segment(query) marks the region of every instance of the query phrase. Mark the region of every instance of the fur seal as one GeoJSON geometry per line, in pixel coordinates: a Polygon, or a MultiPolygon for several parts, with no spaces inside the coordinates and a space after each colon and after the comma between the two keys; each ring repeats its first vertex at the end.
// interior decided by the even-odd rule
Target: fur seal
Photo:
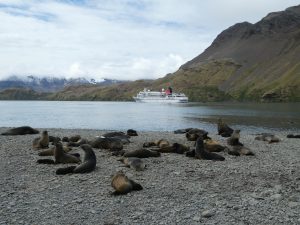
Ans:
{"type": "Polygon", "coordinates": [[[265,133],[263,133],[255,137],[255,140],[259,140],[268,142],[269,143],[275,143],[280,141],[280,139],[273,134],[265,133]]]}
{"type": "Polygon", "coordinates": [[[239,142],[240,134],[240,130],[234,130],[232,134],[231,133],[231,137],[227,139],[227,144],[233,146],[243,146],[243,144],[239,142]]]}
{"type": "Polygon", "coordinates": [[[49,142],[50,142],[54,145],[58,142],[62,141],[61,140],[61,138],[52,136],[49,136],[49,142]]]}
{"type": "Polygon", "coordinates": [[[65,168],[61,168],[57,169],[56,174],[59,175],[63,175],[69,173],[88,173],[94,170],[96,166],[96,156],[91,146],[87,144],[82,144],[81,147],[85,153],[83,163],[77,166],[73,166],[65,168]]]}
{"type": "Polygon", "coordinates": [[[141,185],[130,179],[121,171],[119,171],[113,176],[112,180],[111,185],[115,190],[113,193],[113,195],[117,195],[126,194],[134,190],[142,190],[143,188],[141,185]]]}
{"type": "Polygon", "coordinates": [[[124,158],[124,157],[118,160],[119,161],[120,161],[124,163],[127,167],[135,169],[137,171],[143,171],[146,167],[145,163],[144,162],[144,161],[139,158],[135,157],[130,157],[124,158]]]}
{"type": "Polygon", "coordinates": [[[255,155],[249,148],[242,146],[230,146],[228,149],[228,154],[237,156],[244,155],[248,155],[252,156],[255,155]]]}
{"type": "Polygon", "coordinates": [[[210,139],[206,139],[205,141],[204,139],[204,147],[207,151],[212,152],[219,152],[223,151],[226,147],[221,145],[221,144],[214,140],[210,139]]]}
{"type": "Polygon", "coordinates": [[[88,143],[94,148],[103,149],[110,149],[112,151],[119,151],[123,149],[123,144],[121,140],[117,138],[111,137],[107,137],[101,138],[103,137],[99,137],[93,140],[88,143]]]}
{"type": "Polygon", "coordinates": [[[163,147],[157,150],[162,153],[172,153],[183,154],[183,153],[188,151],[190,150],[189,147],[182,144],[176,143],[175,143],[171,146],[169,146],[163,147]]]}
{"type": "Polygon", "coordinates": [[[196,142],[195,154],[195,158],[199,159],[212,160],[220,161],[224,161],[225,159],[224,157],[215,153],[209,152],[204,149],[204,143],[202,137],[199,137],[196,142]]]}
{"type": "Polygon", "coordinates": [[[207,131],[195,128],[194,128],[190,130],[186,133],[186,136],[187,140],[192,141],[196,141],[198,137],[202,137],[202,139],[211,139],[207,136],[208,134],[208,132],[207,131]]]}
{"type": "Polygon", "coordinates": [[[144,148],[141,149],[128,151],[123,154],[124,157],[133,157],[142,158],[155,157],[159,157],[161,155],[160,152],[156,151],[149,150],[147,149],[142,149],[144,148]]]}
{"type": "Polygon", "coordinates": [[[34,134],[38,134],[39,132],[38,130],[31,128],[33,127],[27,126],[23,126],[19,127],[10,129],[7,131],[3,133],[0,134],[3,135],[19,135],[34,134]]]}
{"type": "Polygon", "coordinates": [[[137,131],[132,129],[128,129],[127,131],[127,135],[132,136],[138,136],[138,135],[137,131]]]}
{"type": "Polygon", "coordinates": [[[143,142],[143,147],[147,147],[145,148],[156,146],[156,143],[154,142],[145,142],[144,144],[143,142]]]}
{"type": "Polygon", "coordinates": [[[114,131],[116,132],[109,132],[102,135],[100,136],[105,137],[113,137],[127,135],[123,132],[119,131],[114,131]]]}
{"type": "Polygon", "coordinates": [[[34,139],[32,143],[32,145],[33,149],[38,150],[36,149],[41,149],[48,148],[49,146],[49,136],[47,131],[43,131],[42,134],[42,136],[34,139]]]}
{"type": "Polygon", "coordinates": [[[59,142],[55,144],[54,155],[55,160],[47,159],[39,159],[37,162],[37,163],[50,164],[69,163],[80,163],[81,161],[79,158],[73,155],[64,152],[62,144],[63,143],[59,142]]]}
{"type": "Polygon", "coordinates": [[[186,128],[184,129],[178,129],[174,131],[174,134],[184,134],[188,132],[194,128],[186,128]]]}
{"type": "Polygon", "coordinates": [[[170,144],[167,140],[163,139],[159,139],[161,140],[154,141],[155,145],[160,148],[169,147],[170,145],[170,144]]]}
{"type": "Polygon", "coordinates": [[[300,138],[300,134],[295,134],[297,135],[292,134],[288,134],[287,137],[288,138],[300,138]]]}
{"type": "Polygon", "coordinates": [[[229,127],[226,123],[223,122],[221,118],[219,118],[217,126],[218,130],[218,134],[222,136],[223,137],[230,137],[233,132],[233,129],[229,127]]]}
{"type": "Polygon", "coordinates": [[[69,142],[76,142],[80,140],[81,138],[81,136],[79,135],[74,135],[68,138],[69,142]]]}
{"type": "Polygon", "coordinates": [[[67,145],[69,147],[78,147],[84,144],[88,144],[88,140],[86,139],[80,138],[82,139],[80,139],[76,142],[69,141],[67,145]]]}

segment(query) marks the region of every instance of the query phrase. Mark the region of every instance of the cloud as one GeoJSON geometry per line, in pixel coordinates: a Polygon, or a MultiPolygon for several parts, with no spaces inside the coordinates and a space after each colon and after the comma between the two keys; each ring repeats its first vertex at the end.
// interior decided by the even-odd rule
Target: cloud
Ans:
{"type": "Polygon", "coordinates": [[[182,64],[198,55],[209,46],[218,33],[235,23],[245,21],[256,22],[269,12],[283,10],[287,7],[298,4],[296,0],[258,0],[248,1],[244,0],[210,1],[186,0],[188,1],[174,0],[104,0],[98,1],[94,0],[42,1],[0,0],[0,41],[1,45],[0,58],[0,79],[13,75],[62,76],[69,77],[106,78],[132,80],[144,78],[149,79],[161,77],[170,72],[174,72],[182,64]]]}

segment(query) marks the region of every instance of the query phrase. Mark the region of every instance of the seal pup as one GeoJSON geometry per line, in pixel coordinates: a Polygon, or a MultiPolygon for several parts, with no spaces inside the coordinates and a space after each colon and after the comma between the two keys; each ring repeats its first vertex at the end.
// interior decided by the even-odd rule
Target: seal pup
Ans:
{"type": "Polygon", "coordinates": [[[217,124],[218,134],[219,135],[221,135],[223,137],[230,137],[233,132],[233,129],[229,127],[226,123],[223,122],[221,118],[220,117],[217,124]]]}
{"type": "Polygon", "coordinates": [[[126,135],[133,136],[138,136],[138,135],[137,131],[132,129],[128,129],[126,133],[128,134],[126,135]]]}
{"type": "Polygon", "coordinates": [[[34,139],[32,143],[32,145],[33,149],[37,150],[38,149],[48,148],[49,146],[49,136],[47,131],[43,131],[42,134],[42,136],[34,139]]]}
{"type": "Polygon", "coordinates": [[[133,157],[142,158],[155,157],[159,157],[161,155],[160,152],[156,151],[154,151],[142,148],[142,149],[128,151],[123,154],[124,157],[133,157]]]}
{"type": "Polygon", "coordinates": [[[146,165],[142,159],[135,157],[125,157],[124,159],[124,157],[118,160],[119,161],[120,161],[124,163],[126,167],[132,168],[136,170],[137,171],[143,171],[146,167],[146,165]]]}
{"type": "Polygon", "coordinates": [[[3,135],[19,135],[34,134],[38,134],[39,132],[38,130],[31,128],[33,127],[27,126],[20,126],[22,127],[18,127],[10,129],[7,131],[3,133],[0,134],[3,135]]]}
{"type": "Polygon", "coordinates": [[[80,146],[83,149],[84,153],[84,158],[83,163],[77,166],[73,166],[64,168],[61,168],[57,169],[56,174],[59,175],[63,175],[69,173],[88,173],[94,170],[96,166],[96,156],[92,148],[89,144],[84,144],[80,146]]]}
{"type": "Polygon", "coordinates": [[[243,146],[243,144],[239,142],[240,134],[240,130],[234,130],[230,138],[227,139],[227,144],[233,146],[243,146]]]}
{"type": "Polygon", "coordinates": [[[219,152],[223,151],[226,147],[221,145],[220,143],[214,140],[210,139],[206,139],[205,141],[204,139],[204,147],[207,151],[212,152],[219,152]]]}
{"type": "Polygon", "coordinates": [[[186,136],[187,140],[192,141],[196,141],[198,137],[202,137],[202,139],[211,139],[207,136],[208,134],[208,132],[207,131],[195,128],[194,128],[190,130],[186,133],[186,136]]]}
{"type": "Polygon", "coordinates": [[[111,194],[116,195],[126,194],[128,193],[135,190],[142,190],[143,188],[141,185],[130,179],[121,171],[118,171],[113,177],[111,183],[111,185],[114,189],[115,191],[111,194]]]}
{"type": "Polygon", "coordinates": [[[44,164],[51,164],[68,163],[79,163],[81,162],[80,158],[77,157],[73,155],[64,152],[62,144],[63,143],[59,142],[55,144],[54,155],[55,160],[49,159],[41,159],[37,160],[37,163],[44,164]]]}
{"type": "Polygon", "coordinates": [[[154,141],[155,145],[160,148],[169,147],[170,145],[170,144],[167,140],[163,139],[158,140],[154,141]]]}
{"type": "Polygon", "coordinates": [[[225,159],[224,157],[215,153],[209,152],[204,149],[204,143],[202,137],[199,137],[196,142],[195,153],[195,158],[199,159],[212,160],[220,161],[224,161],[225,159]]]}
{"type": "Polygon", "coordinates": [[[252,156],[256,155],[248,148],[243,146],[230,146],[227,151],[228,151],[228,154],[238,156],[243,155],[252,156]]]}

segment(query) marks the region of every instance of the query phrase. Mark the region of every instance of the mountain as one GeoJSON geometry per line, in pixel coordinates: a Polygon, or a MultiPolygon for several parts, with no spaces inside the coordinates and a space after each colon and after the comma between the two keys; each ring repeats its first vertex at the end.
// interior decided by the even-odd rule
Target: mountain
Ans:
{"type": "Polygon", "coordinates": [[[62,90],[67,87],[72,86],[83,85],[94,85],[107,86],[118,83],[125,81],[112,80],[110,79],[104,79],[100,81],[96,81],[94,78],[89,80],[85,78],[72,78],[68,79],[64,78],[48,77],[42,77],[30,76],[24,77],[12,76],[8,78],[0,81],[0,90],[11,89],[30,89],[36,92],[56,92],[62,90]]]}
{"type": "Polygon", "coordinates": [[[188,80],[197,80],[197,85],[199,88],[206,87],[216,87],[233,98],[240,100],[253,100],[298,101],[300,100],[300,5],[279,12],[271,13],[258,22],[254,24],[246,22],[236,24],[220,33],[210,46],[201,54],[185,64],[181,66],[179,70],[173,74],[171,79],[174,81],[181,80],[184,76],[188,80]]]}

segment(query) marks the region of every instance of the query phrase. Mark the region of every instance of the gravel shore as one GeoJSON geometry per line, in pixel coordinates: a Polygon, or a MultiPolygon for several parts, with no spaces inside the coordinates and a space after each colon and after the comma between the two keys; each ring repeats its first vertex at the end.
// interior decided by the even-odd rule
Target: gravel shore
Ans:
{"type": "MultiPolygon", "coordinates": [[[[163,153],[161,157],[144,159],[147,165],[147,170],[138,172],[126,167],[106,150],[94,149],[97,157],[97,166],[95,171],[87,174],[75,174],[60,176],[55,174],[56,169],[67,165],[42,165],[35,163],[39,159],[38,152],[32,149],[32,140],[41,135],[9,136],[0,136],[0,224],[26,224],[30,225],[55,224],[163,224],[300,224],[300,139],[287,139],[285,131],[276,133],[282,142],[270,144],[260,141],[254,140],[255,135],[242,131],[240,141],[253,150],[256,156],[231,156],[224,152],[219,153],[225,157],[225,161],[208,161],[189,158],[184,155],[163,153]],[[111,178],[118,170],[123,170],[127,176],[142,185],[144,189],[121,196],[112,196],[111,178]]],[[[163,138],[173,142],[193,146],[193,142],[187,141],[184,134],[175,134],[171,132],[138,132],[139,136],[131,138],[132,143],[125,145],[125,149],[137,149],[145,142],[163,138]]],[[[109,131],[91,130],[80,130],[48,129],[49,135],[62,137],[78,134],[89,139],[109,131]]],[[[208,135],[225,145],[227,140],[213,133],[208,135]]],[[[79,147],[72,150],[83,154],[79,147]]],[[[8,128],[0,128],[1,134],[8,128]]]]}

